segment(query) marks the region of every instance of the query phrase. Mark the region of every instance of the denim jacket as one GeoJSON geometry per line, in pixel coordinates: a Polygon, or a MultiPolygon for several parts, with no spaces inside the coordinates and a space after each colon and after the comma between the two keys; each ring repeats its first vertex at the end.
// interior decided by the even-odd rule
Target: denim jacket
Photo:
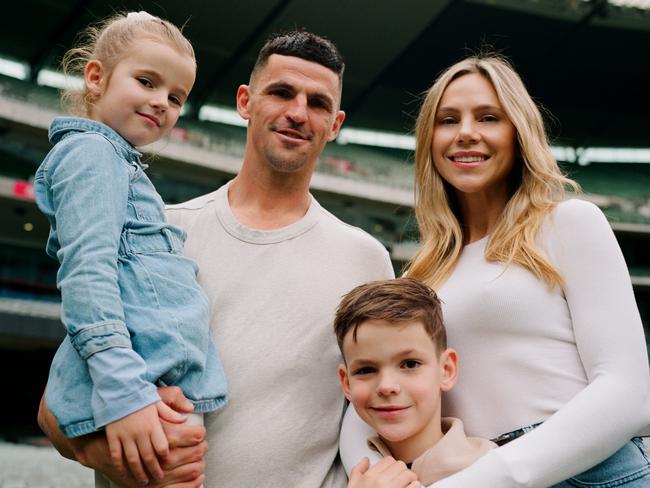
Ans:
{"type": "Polygon", "coordinates": [[[145,173],[138,151],[107,125],[87,119],[65,117],[55,119],[50,127],[49,140],[55,145],[37,171],[34,182],[36,202],[49,220],[51,227],[46,252],[61,263],[56,280],[62,296],[62,321],[68,331],[52,362],[45,400],[66,437],[87,434],[159,400],[155,385],[178,385],[193,404],[197,413],[215,410],[226,402],[226,383],[223,370],[210,336],[207,299],[196,281],[197,265],[182,254],[185,232],[165,221],[163,202],[145,173]]]}

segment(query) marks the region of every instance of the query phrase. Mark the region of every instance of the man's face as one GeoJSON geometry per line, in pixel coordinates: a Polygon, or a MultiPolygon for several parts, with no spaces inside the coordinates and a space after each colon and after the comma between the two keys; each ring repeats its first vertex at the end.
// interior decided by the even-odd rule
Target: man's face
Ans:
{"type": "Polygon", "coordinates": [[[456,376],[456,358],[454,350],[448,349],[440,353],[420,321],[398,324],[375,320],[371,320],[359,325],[355,341],[352,331],[344,337],[343,348],[346,364],[339,367],[339,375],[344,393],[362,419],[377,432],[396,456],[404,452],[403,446],[408,445],[407,451],[422,453],[441,437],[441,391],[446,391],[453,386],[456,376]]]}
{"type": "Polygon", "coordinates": [[[248,121],[248,143],[256,159],[261,162],[265,162],[274,170],[280,172],[295,172],[307,167],[311,171],[326,143],[333,140],[337,135],[345,116],[339,109],[340,91],[338,75],[325,66],[296,57],[273,54],[269,58],[266,65],[255,74],[249,86],[241,85],[237,94],[238,111],[242,117],[248,121]]]}

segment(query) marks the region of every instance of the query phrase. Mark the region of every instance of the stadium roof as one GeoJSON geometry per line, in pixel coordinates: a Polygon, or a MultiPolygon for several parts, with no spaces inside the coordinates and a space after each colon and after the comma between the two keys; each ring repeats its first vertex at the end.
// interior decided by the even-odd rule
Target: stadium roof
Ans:
{"type": "Polygon", "coordinates": [[[86,25],[117,11],[147,10],[179,24],[187,23],[185,31],[197,51],[199,73],[191,101],[195,109],[205,104],[233,106],[236,86],[246,81],[259,47],[270,33],[302,26],[336,41],[346,60],[343,107],[349,115],[346,125],[407,133],[411,130],[419,96],[443,68],[471,52],[490,47],[511,58],[535,98],[552,113],[551,130],[557,143],[577,147],[649,147],[650,79],[650,2],[643,0],[407,0],[355,0],[324,2],[301,0],[174,1],[24,0],[6,3],[0,24],[0,56],[26,63],[33,81],[41,69],[55,67],[63,52],[72,45],[75,35],[86,25]]]}

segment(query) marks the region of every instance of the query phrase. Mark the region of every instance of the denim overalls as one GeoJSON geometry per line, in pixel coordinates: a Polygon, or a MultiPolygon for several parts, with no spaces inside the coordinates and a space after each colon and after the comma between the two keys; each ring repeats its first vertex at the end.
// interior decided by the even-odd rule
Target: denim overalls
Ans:
{"type": "Polygon", "coordinates": [[[226,383],[222,367],[210,337],[207,299],[196,281],[197,265],[182,254],[185,233],[165,220],[163,203],[146,174],[138,151],[108,126],[91,120],[65,117],[55,119],[50,128],[49,137],[54,146],[37,171],[34,182],[36,202],[48,218],[51,226],[46,252],[60,262],[56,283],[62,294],[62,320],[68,332],[52,361],[45,400],[66,437],[75,437],[92,432],[159,399],[154,385],[177,385],[194,405],[196,414],[214,410],[226,402],[226,383]]]}

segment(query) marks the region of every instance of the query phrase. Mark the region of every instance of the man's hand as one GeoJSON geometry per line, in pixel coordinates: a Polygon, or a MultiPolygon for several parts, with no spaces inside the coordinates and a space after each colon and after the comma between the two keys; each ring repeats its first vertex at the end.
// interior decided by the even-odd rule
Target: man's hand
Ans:
{"type": "MultiPolygon", "coordinates": [[[[203,426],[170,423],[161,419],[161,424],[169,445],[169,454],[162,463],[164,474],[163,480],[147,485],[153,487],[198,488],[203,483],[205,466],[203,456],[207,451],[206,432],[203,426]]],[[[81,462],[85,466],[103,473],[120,487],[141,487],[134,478],[128,475],[124,478],[115,469],[111,460],[107,441],[103,432],[75,438],[66,438],[59,429],[55,418],[46,406],[43,394],[38,415],[38,424],[62,456],[81,462]]],[[[193,409],[192,404],[186,400],[180,389],[176,387],[159,387],[158,392],[163,402],[178,412],[191,413],[193,409]]]]}
{"type": "Polygon", "coordinates": [[[352,469],[347,488],[422,488],[419,482],[416,475],[406,467],[403,461],[397,461],[391,457],[385,457],[371,467],[368,458],[364,457],[362,461],[352,469]]]}

